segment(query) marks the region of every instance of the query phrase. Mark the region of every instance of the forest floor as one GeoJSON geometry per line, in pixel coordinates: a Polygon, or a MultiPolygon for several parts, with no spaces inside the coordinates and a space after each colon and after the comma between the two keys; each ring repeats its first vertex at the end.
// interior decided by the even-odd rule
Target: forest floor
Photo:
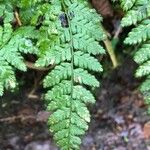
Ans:
{"type": "MultiPolygon", "coordinates": [[[[134,62],[129,58],[127,58],[121,67],[111,73],[110,77],[103,79],[102,83],[101,88],[96,90],[97,99],[97,103],[93,106],[89,106],[92,118],[89,129],[87,133],[83,138],[82,142],[81,150],[150,150],[150,117],[147,115],[142,96],[137,89],[139,81],[134,79],[134,74],[136,66],[134,62]]],[[[58,150],[58,149],[53,142],[52,137],[48,130],[46,123],[47,118],[50,114],[44,110],[44,105],[42,99],[30,99],[27,97],[28,93],[28,89],[21,89],[20,92],[22,93],[14,94],[6,93],[4,97],[2,97],[0,101],[1,105],[0,112],[0,150],[58,150]]]]}

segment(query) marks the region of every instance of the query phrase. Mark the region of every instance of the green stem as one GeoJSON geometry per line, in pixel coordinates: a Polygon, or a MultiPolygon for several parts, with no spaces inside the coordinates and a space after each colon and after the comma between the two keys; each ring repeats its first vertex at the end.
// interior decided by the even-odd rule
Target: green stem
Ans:
{"type": "MultiPolygon", "coordinates": [[[[111,42],[108,38],[107,36],[106,39],[104,40],[103,41],[105,45],[107,51],[109,55],[113,65],[113,68],[116,68],[119,64],[116,57],[113,47],[111,42]]],[[[106,34],[107,35],[107,33],[104,28],[104,31],[106,34]]]]}
{"type": "Polygon", "coordinates": [[[70,102],[70,109],[69,120],[69,124],[68,139],[68,150],[69,150],[71,149],[70,144],[71,146],[70,142],[71,136],[70,138],[71,132],[70,128],[71,124],[72,109],[73,92],[74,82],[74,52],[73,43],[73,39],[72,35],[73,35],[71,28],[71,22],[69,14],[68,16],[68,11],[64,2],[64,0],[62,0],[62,2],[63,8],[67,17],[68,24],[69,28],[70,37],[70,41],[71,55],[71,87],[70,102]]]}
{"type": "Polygon", "coordinates": [[[106,49],[109,55],[113,65],[113,68],[116,68],[118,65],[117,59],[112,46],[111,42],[107,39],[105,39],[104,42],[106,49]]]}

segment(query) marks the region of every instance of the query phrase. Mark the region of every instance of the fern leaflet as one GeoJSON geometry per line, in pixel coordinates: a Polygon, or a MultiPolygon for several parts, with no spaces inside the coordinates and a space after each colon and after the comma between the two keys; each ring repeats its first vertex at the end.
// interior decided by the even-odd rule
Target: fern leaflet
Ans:
{"type": "MultiPolygon", "coordinates": [[[[136,27],[132,29],[128,36],[125,40],[125,43],[130,45],[134,45],[138,44],[137,52],[135,54],[134,59],[139,65],[139,67],[136,72],[136,76],[139,77],[146,77],[146,79],[142,84],[140,89],[143,94],[144,95],[146,104],[150,105],[150,77],[150,42],[149,44],[150,38],[150,18],[149,20],[150,14],[150,0],[137,0],[132,8],[130,9],[122,20],[122,26],[128,26],[133,24],[137,26],[136,27]]],[[[148,110],[150,114],[150,107],[148,110]]]]}

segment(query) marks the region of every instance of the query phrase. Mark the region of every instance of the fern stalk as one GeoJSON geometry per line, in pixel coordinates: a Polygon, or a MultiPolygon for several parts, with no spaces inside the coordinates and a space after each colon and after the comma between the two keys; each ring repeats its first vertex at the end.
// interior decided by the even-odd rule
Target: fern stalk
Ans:
{"type": "Polygon", "coordinates": [[[113,68],[119,67],[118,66],[119,64],[115,54],[114,50],[112,46],[112,44],[107,37],[104,41],[105,46],[108,53],[112,62],[113,68]]]}
{"type": "Polygon", "coordinates": [[[62,2],[63,8],[67,17],[68,24],[69,28],[70,37],[71,41],[70,39],[71,54],[71,86],[70,101],[70,108],[69,123],[69,127],[68,136],[69,134],[68,141],[68,150],[72,149],[71,148],[70,145],[71,147],[70,141],[71,137],[69,136],[71,135],[70,128],[71,124],[72,112],[72,107],[73,103],[72,105],[73,98],[73,94],[74,80],[74,52],[73,43],[73,39],[72,34],[73,36],[71,28],[70,17],[69,17],[67,8],[64,2],[64,0],[62,0],[62,2]]]}

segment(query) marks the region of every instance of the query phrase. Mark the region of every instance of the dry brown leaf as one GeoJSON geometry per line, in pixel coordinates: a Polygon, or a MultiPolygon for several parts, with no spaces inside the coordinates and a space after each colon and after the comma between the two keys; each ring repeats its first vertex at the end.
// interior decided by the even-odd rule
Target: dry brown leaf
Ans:
{"type": "Polygon", "coordinates": [[[146,139],[150,138],[150,121],[146,123],[145,124],[143,129],[144,135],[144,136],[146,139]]]}
{"type": "Polygon", "coordinates": [[[97,10],[97,12],[101,14],[103,17],[106,17],[111,16],[109,17],[113,16],[113,10],[109,1],[110,0],[92,0],[93,7],[97,10]]]}

